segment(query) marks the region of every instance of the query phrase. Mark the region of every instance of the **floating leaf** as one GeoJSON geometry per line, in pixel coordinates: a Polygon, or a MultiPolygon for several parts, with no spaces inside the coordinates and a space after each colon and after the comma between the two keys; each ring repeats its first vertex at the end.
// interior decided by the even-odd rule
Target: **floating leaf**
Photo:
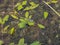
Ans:
{"type": "Polygon", "coordinates": [[[0,16],[0,24],[4,24],[6,20],[7,21],[8,21],[9,15],[7,15],[2,19],[0,16]]]}
{"type": "Polygon", "coordinates": [[[23,38],[19,40],[18,45],[24,45],[24,38],[23,38]]]}
{"type": "Polygon", "coordinates": [[[9,15],[6,15],[3,19],[3,21],[8,21],[9,15]]]}
{"type": "Polygon", "coordinates": [[[30,2],[31,7],[32,6],[36,6],[37,5],[33,2],[30,2]]]}
{"type": "Polygon", "coordinates": [[[34,21],[32,20],[31,19],[32,15],[29,16],[29,12],[26,12],[25,14],[25,18],[23,17],[20,18],[20,23],[18,24],[19,28],[25,28],[26,24],[30,26],[33,26],[34,25],[34,21]]]}
{"type": "Polygon", "coordinates": [[[26,12],[25,15],[26,18],[30,17],[29,16],[29,12],[26,12]]]}
{"type": "Polygon", "coordinates": [[[46,28],[45,27],[44,25],[40,24],[38,24],[38,27],[42,29],[46,28]]]}
{"type": "Polygon", "coordinates": [[[35,25],[34,24],[34,22],[32,21],[28,21],[28,25],[31,26],[35,25]]]}
{"type": "Polygon", "coordinates": [[[5,24],[5,20],[4,22],[3,20],[1,24],[5,24]]]}
{"type": "Polygon", "coordinates": [[[27,7],[23,10],[30,10],[30,7],[27,7]]]}
{"type": "Polygon", "coordinates": [[[38,42],[40,41],[36,41],[31,44],[29,45],[42,45],[38,42]]]}
{"type": "Polygon", "coordinates": [[[22,21],[20,22],[27,23],[27,21],[23,18],[19,20],[22,21]]]}
{"type": "Polygon", "coordinates": [[[24,10],[32,10],[38,7],[40,5],[38,4],[34,5],[36,6],[30,6],[25,8],[24,10]]]}
{"type": "Polygon", "coordinates": [[[51,1],[51,3],[57,3],[59,1],[55,0],[57,1],[51,1]]]}
{"type": "Polygon", "coordinates": [[[7,15],[2,19],[0,16],[0,24],[4,24],[6,20],[7,21],[8,21],[9,15],[7,15]]]}
{"type": "Polygon", "coordinates": [[[4,26],[4,29],[0,32],[4,33],[7,33],[7,30],[9,26],[8,24],[5,28],[4,26]]]}
{"type": "Polygon", "coordinates": [[[46,2],[47,4],[51,4],[51,2],[46,2]]]}
{"type": "Polygon", "coordinates": [[[19,10],[23,9],[23,6],[21,4],[16,8],[19,10]]]}
{"type": "Polygon", "coordinates": [[[52,0],[46,3],[50,4],[53,3],[55,4],[59,1],[55,0],[52,0]]]}
{"type": "Polygon", "coordinates": [[[4,31],[6,31],[10,25],[6,25],[8,26],[4,27],[4,31]]]}
{"type": "Polygon", "coordinates": [[[9,34],[11,34],[11,35],[15,32],[15,28],[14,27],[10,29],[9,34]]]}
{"type": "Polygon", "coordinates": [[[22,22],[18,24],[19,28],[23,28],[27,25],[23,22],[22,22]]]}
{"type": "Polygon", "coordinates": [[[20,3],[18,3],[14,6],[16,7],[20,5],[20,3]]]}
{"type": "Polygon", "coordinates": [[[15,10],[14,9],[14,14],[18,14],[19,13],[15,10]]]}
{"type": "Polygon", "coordinates": [[[12,14],[11,15],[14,19],[18,19],[18,17],[12,14]]]}
{"type": "Polygon", "coordinates": [[[0,45],[2,45],[4,43],[1,39],[0,41],[0,45]]]}
{"type": "Polygon", "coordinates": [[[48,12],[44,12],[44,18],[45,20],[48,16],[48,12]]]}
{"type": "Polygon", "coordinates": [[[36,8],[40,5],[38,4],[34,5],[36,6],[30,6],[30,8],[31,10],[36,8]]]}
{"type": "Polygon", "coordinates": [[[32,17],[32,15],[30,15],[29,18],[30,20],[32,17]]]}
{"type": "Polygon", "coordinates": [[[22,5],[26,5],[27,3],[27,1],[23,1],[22,4],[22,5]]]}

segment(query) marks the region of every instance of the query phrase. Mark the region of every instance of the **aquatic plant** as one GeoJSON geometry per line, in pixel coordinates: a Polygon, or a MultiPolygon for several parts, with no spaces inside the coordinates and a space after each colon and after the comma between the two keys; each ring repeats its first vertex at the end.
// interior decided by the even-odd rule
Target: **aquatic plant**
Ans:
{"type": "Polygon", "coordinates": [[[44,14],[44,18],[45,20],[48,16],[48,12],[45,11],[44,14]]]}
{"type": "Polygon", "coordinates": [[[51,0],[46,3],[50,4],[54,3],[55,4],[59,1],[57,0],[51,0]]]}
{"type": "Polygon", "coordinates": [[[23,8],[23,6],[27,4],[27,1],[26,0],[24,1],[21,3],[21,2],[16,4],[15,6],[17,9],[18,10],[24,9],[23,8]]]}
{"type": "Polygon", "coordinates": [[[12,27],[9,32],[10,35],[11,33],[11,35],[15,32],[15,28],[13,27],[12,27]]]}
{"type": "Polygon", "coordinates": [[[49,7],[51,7],[49,8],[53,10],[51,11],[54,11],[60,18],[60,13],[57,12],[54,8],[50,6],[47,2],[43,1],[43,3],[44,3],[49,7]]]}
{"type": "Polygon", "coordinates": [[[8,25],[4,27],[3,30],[0,31],[3,33],[7,33],[8,29],[10,25],[8,25]]]}
{"type": "Polygon", "coordinates": [[[3,18],[0,17],[0,24],[5,24],[6,21],[8,21],[9,15],[7,15],[3,18]]]}
{"type": "Polygon", "coordinates": [[[21,17],[20,20],[19,25],[18,23],[19,28],[23,28],[27,26],[25,25],[33,26],[34,25],[34,21],[30,18],[32,18],[32,15],[29,15],[29,12],[26,12],[25,15],[25,17],[21,17]]]}
{"type": "Polygon", "coordinates": [[[32,6],[29,6],[24,9],[25,10],[32,10],[38,7],[40,5],[33,2],[28,3],[32,6]]]}
{"type": "Polygon", "coordinates": [[[27,0],[26,0],[21,3],[18,3],[14,6],[18,9],[16,10],[22,10],[22,9],[26,11],[27,10],[31,10],[36,8],[40,5],[33,2],[29,2],[30,6],[26,6],[27,5],[27,0]],[[26,7],[24,8],[25,5],[26,7]]]}
{"type": "Polygon", "coordinates": [[[42,44],[38,41],[35,41],[31,44],[29,45],[40,45],[42,44]]]}
{"type": "Polygon", "coordinates": [[[38,27],[42,29],[46,28],[45,27],[44,25],[40,24],[38,24],[38,27]]]}
{"type": "MultiPolygon", "coordinates": [[[[16,44],[17,45],[25,45],[26,43],[25,44],[25,40],[26,39],[22,38],[18,41],[18,44],[16,44]]],[[[42,44],[38,41],[34,41],[34,42],[29,45],[40,45],[42,44]]],[[[0,45],[4,44],[4,41],[0,40],[0,45]]],[[[14,42],[10,42],[12,43],[9,43],[9,45],[14,45],[16,45],[15,44],[14,42]]]]}

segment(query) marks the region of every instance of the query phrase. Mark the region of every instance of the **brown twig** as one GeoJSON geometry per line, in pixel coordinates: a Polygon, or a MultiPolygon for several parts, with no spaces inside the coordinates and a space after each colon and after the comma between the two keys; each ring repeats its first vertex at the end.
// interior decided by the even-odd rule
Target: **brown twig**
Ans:
{"type": "Polygon", "coordinates": [[[53,8],[47,3],[44,1],[43,2],[49,7],[60,17],[60,14],[53,8]]]}

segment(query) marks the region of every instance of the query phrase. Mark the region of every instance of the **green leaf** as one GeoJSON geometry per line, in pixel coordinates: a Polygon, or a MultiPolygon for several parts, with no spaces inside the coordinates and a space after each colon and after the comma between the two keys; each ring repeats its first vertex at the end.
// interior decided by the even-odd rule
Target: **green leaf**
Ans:
{"type": "Polygon", "coordinates": [[[24,45],[24,38],[23,38],[19,40],[18,45],[24,45]]]}
{"type": "Polygon", "coordinates": [[[7,15],[2,19],[0,16],[0,24],[4,24],[6,20],[7,21],[8,21],[9,15],[7,15]]]}
{"type": "Polygon", "coordinates": [[[34,9],[40,5],[33,2],[30,2],[30,6],[31,4],[30,9],[34,9]]]}
{"type": "Polygon", "coordinates": [[[46,3],[50,4],[53,3],[55,4],[59,1],[57,0],[52,0],[46,3]]]}
{"type": "Polygon", "coordinates": [[[30,10],[30,7],[27,7],[23,10],[30,10]]]}
{"type": "Polygon", "coordinates": [[[21,4],[16,8],[19,10],[23,9],[23,6],[21,4]]]}
{"type": "Polygon", "coordinates": [[[3,21],[8,21],[9,15],[6,15],[3,19],[3,21]]]}
{"type": "Polygon", "coordinates": [[[51,2],[46,2],[47,4],[51,4],[51,2]]]}
{"type": "Polygon", "coordinates": [[[38,42],[40,41],[36,41],[31,44],[29,45],[42,45],[38,42]]]}
{"type": "Polygon", "coordinates": [[[36,6],[37,5],[33,2],[30,2],[31,7],[32,6],[36,6]]]}
{"type": "Polygon", "coordinates": [[[11,14],[11,15],[14,19],[18,19],[19,18],[15,15],[11,14]]]}
{"type": "Polygon", "coordinates": [[[48,12],[44,12],[44,18],[45,20],[48,16],[48,12]]]}
{"type": "Polygon", "coordinates": [[[30,6],[25,8],[24,10],[32,10],[38,7],[40,5],[38,4],[34,5],[36,6],[30,6]]]}
{"type": "Polygon", "coordinates": [[[44,25],[40,24],[38,24],[38,27],[42,29],[46,28],[45,27],[44,25]]]}
{"type": "Polygon", "coordinates": [[[36,8],[40,5],[38,4],[34,5],[36,6],[30,6],[30,8],[31,10],[36,8]]]}
{"type": "Polygon", "coordinates": [[[0,32],[4,33],[7,33],[8,29],[10,25],[6,25],[8,26],[5,26],[3,30],[0,32]]]}
{"type": "Polygon", "coordinates": [[[6,31],[10,25],[6,25],[8,26],[4,27],[4,31],[6,31]]]}
{"type": "Polygon", "coordinates": [[[20,3],[18,3],[14,6],[16,7],[20,5],[20,3]]]}
{"type": "Polygon", "coordinates": [[[0,45],[2,45],[4,43],[1,39],[0,41],[0,45]]]}
{"type": "Polygon", "coordinates": [[[30,15],[29,18],[30,20],[32,17],[32,15],[30,15]]]}
{"type": "Polygon", "coordinates": [[[59,1],[51,1],[51,3],[57,3],[59,1]]]}
{"type": "Polygon", "coordinates": [[[28,21],[28,25],[31,26],[35,25],[34,24],[34,22],[32,21],[28,21]]]}
{"type": "Polygon", "coordinates": [[[23,1],[22,4],[22,5],[26,5],[27,3],[27,1],[23,1]]]}
{"type": "Polygon", "coordinates": [[[2,21],[2,24],[5,24],[5,21],[2,21]]]}
{"type": "Polygon", "coordinates": [[[14,43],[10,43],[9,45],[14,45],[14,43]]]}
{"type": "Polygon", "coordinates": [[[26,12],[25,15],[26,18],[30,17],[29,16],[29,12],[26,12]]]}
{"type": "Polygon", "coordinates": [[[27,25],[23,22],[22,22],[18,24],[19,28],[23,28],[27,25]]]}
{"type": "Polygon", "coordinates": [[[11,35],[15,32],[15,28],[13,27],[12,27],[9,32],[10,35],[11,33],[11,35]]]}
{"type": "Polygon", "coordinates": [[[27,23],[27,22],[23,17],[22,19],[21,17],[20,22],[27,23]]]}

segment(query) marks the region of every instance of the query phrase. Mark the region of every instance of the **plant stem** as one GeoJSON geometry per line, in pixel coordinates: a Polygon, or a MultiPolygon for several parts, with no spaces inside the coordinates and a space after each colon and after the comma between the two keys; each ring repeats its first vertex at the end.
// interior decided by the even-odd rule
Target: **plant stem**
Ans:
{"type": "Polygon", "coordinates": [[[43,2],[48,6],[60,17],[60,14],[53,8],[47,3],[44,1],[43,2]]]}

